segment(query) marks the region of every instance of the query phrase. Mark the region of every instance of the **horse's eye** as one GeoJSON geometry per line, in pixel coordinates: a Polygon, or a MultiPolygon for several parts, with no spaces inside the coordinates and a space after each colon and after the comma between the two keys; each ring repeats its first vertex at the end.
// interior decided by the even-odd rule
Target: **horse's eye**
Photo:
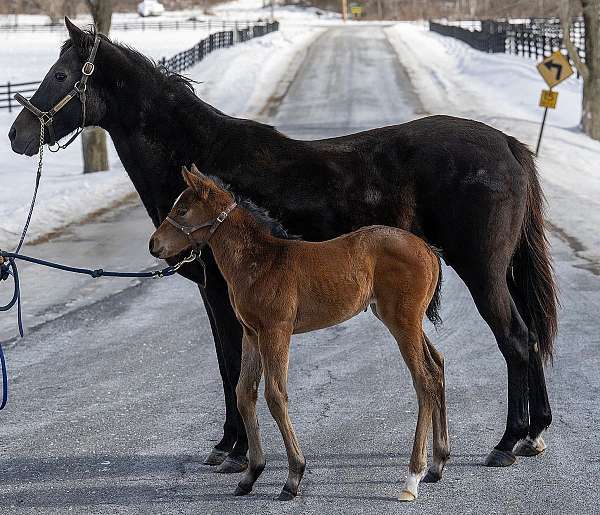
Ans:
{"type": "Polygon", "coordinates": [[[55,78],[56,80],[61,82],[64,81],[67,77],[67,75],[63,72],[56,72],[55,74],[55,78]]]}
{"type": "Polygon", "coordinates": [[[176,210],[176,216],[181,217],[185,216],[187,209],[186,207],[182,206],[183,207],[178,207],[176,210]]]}

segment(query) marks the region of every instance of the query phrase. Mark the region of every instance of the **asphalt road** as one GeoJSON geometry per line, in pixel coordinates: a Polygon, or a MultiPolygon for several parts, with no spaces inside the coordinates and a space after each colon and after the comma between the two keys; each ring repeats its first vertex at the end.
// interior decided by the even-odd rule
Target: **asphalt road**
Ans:
{"type": "MultiPolygon", "coordinates": [[[[237,477],[218,475],[200,462],[218,437],[223,418],[222,391],[208,322],[195,286],[180,278],[142,282],[121,281],[103,285],[41,271],[25,288],[29,330],[26,338],[9,345],[7,353],[11,380],[11,397],[8,409],[0,414],[0,513],[389,513],[597,513],[599,465],[597,437],[600,418],[600,359],[597,312],[600,301],[600,276],[581,262],[561,239],[551,238],[563,305],[555,363],[547,372],[555,419],[546,437],[548,451],[536,458],[522,458],[508,470],[483,468],[481,461],[502,433],[505,416],[505,366],[489,330],[479,318],[467,290],[446,267],[441,330],[429,330],[433,342],[446,355],[446,377],[452,456],[442,482],[421,487],[419,500],[409,505],[395,501],[406,473],[416,417],[416,403],[411,381],[393,340],[373,315],[364,313],[344,325],[294,338],[290,374],[290,409],[308,464],[300,498],[287,504],[273,501],[286,476],[286,459],[280,436],[261,398],[260,415],[268,466],[250,498],[233,498],[237,477]],[[45,298],[39,298],[41,287],[50,289],[45,298]]],[[[332,29],[315,42],[273,122],[288,133],[309,138],[408,120],[420,111],[405,74],[379,28],[362,29],[332,29]]],[[[71,256],[120,268],[152,264],[144,243],[152,228],[140,206],[125,206],[112,215],[67,231],[53,242],[36,246],[35,254],[71,256]]],[[[3,314],[2,334],[14,320],[3,314]]]]}

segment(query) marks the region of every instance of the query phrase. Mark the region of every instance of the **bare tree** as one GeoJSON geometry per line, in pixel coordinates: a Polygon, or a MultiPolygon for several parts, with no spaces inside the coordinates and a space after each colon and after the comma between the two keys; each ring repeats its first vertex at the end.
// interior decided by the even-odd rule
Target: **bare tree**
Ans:
{"type": "MultiPolygon", "coordinates": [[[[108,170],[109,168],[107,145],[107,136],[105,131],[98,127],[91,127],[85,129],[82,134],[82,148],[84,164],[84,173],[88,173],[108,170]]],[[[110,31],[112,16],[113,5],[112,0],[85,0],[94,20],[97,31],[107,35],[110,31]]]]}
{"type": "Polygon", "coordinates": [[[581,123],[585,133],[595,139],[600,140],[600,0],[579,0],[583,13],[585,32],[585,64],[581,59],[570,37],[570,32],[573,7],[571,0],[561,0],[561,21],[564,43],[570,56],[583,80],[582,118],[581,123]]]}

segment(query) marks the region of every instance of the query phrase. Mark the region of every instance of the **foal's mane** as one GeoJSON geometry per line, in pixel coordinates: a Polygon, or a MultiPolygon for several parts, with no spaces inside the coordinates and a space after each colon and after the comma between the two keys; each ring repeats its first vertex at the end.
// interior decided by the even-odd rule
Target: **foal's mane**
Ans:
{"type": "Polygon", "coordinates": [[[280,222],[271,216],[266,209],[256,205],[254,202],[247,198],[246,198],[231,190],[230,186],[224,183],[219,177],[213,176],[207,176],[220,188],[230,193],[233,197],[238,206],[243,208],[249,212],[259,224],[269,230],[272,236],[282,239],[300,239],[300,236],[289,234],[280,222]]]}
{"type": "MultiPolygon", "coordinates": [[[[180,86],[194,93],[193,83],[197,82],[178,73],[173,72],[169,70],[163,65],[156,62],[128,45],[113,41],[103,34],[97,32],[94,28],[83,30],[89,37],[89,42],[85,48],[80,49],[85,55],[89,55],[92,49],[94,39],[96,35],[124,53],[132,60],[132,64],[139,68],[142,74],[145,72],[160,80],[161,79],[170,85],[180,86]]],[[[62,43],[60,51],[61,56],[73,46],[73,41],[69,38],[62,43]]]]}

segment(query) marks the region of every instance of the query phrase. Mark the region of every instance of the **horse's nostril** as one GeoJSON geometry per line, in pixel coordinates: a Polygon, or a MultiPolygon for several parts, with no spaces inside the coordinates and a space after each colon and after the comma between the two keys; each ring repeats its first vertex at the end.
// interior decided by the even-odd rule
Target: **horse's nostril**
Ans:
{"type": "Polygon", "coordinates": [[[11,142],[15,140],[17,132],[15,127],[12,127],[10,130],[8,135],[11,142]]]}

